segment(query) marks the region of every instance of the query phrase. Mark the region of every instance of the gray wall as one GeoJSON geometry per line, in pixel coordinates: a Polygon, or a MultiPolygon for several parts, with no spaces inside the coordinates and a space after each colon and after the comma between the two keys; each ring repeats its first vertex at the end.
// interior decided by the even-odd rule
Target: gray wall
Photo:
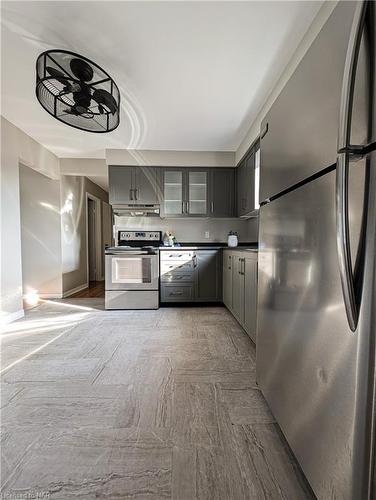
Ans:
{"type": "Polygon", "coordinates": [[[60,197],[60,182],[50,178],[24,165],[20,165],[19,179],[20,185],[21,244],[22,254],[22,278],[24,295],[34,291],[44,298],[60,297],[62,292],[61,259],[60,197]]]}
{"type": "Polygon", "coordinates": [[[90,193],[103,201],[108,202],[108,193],[85,177],[79,176],[69,176],[63,175],[61,178],[61,196],[62,216],[61,220],[62,228],[62,251],[63,293],[67,292],[88,283],[87,270],[87,253],[86,230],[86,193],[90,193]]]}
{"type": "Polygon", "coordinates": [[[115,217],[115,222],[117,229],[137,229],[171,231],[176,237],[178,242],[226,242],[228,233],[230,230],[238,232],[240,242],[257,242],[258,239],[257,230],[258,232],[257,219],[251,219],[247,220],[239,219],[173,219],[164,219],[148,217],[115,217]],[[210,236],[207,240],[205,236],[205,231],[209,231],[210,236]]]}
{"type": "Polygon", "coordinates": [[[58,158],[19,129],[2,117],[1,122],[1,207],[0,211],[1,231],[1,314],[0,320],[6,322],[11,321],[23,315],[22,292],[22,271],[20,214],[19,163],[24,164],[54,179],[59,179],[59,165],[58,158]]]}

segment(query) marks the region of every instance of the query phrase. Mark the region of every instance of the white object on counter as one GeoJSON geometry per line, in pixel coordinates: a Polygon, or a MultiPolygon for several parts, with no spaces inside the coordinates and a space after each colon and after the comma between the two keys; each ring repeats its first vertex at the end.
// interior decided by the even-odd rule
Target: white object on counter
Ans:
{"type": "Polygon", "coordinates": [[[235,234],[229,234],[228,239],[228,247],[237,247],[238,245],[238,236],[235,234]]]}

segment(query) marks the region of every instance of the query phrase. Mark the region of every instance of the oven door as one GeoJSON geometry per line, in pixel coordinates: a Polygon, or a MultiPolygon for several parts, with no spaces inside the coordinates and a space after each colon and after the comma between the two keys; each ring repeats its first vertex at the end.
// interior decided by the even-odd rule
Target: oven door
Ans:
{"type": "Polygon", "coordinates": [[[125,253],[121,254],[106,254],[105,259],[105,290],[158,290],[159,286],[159,262],[158,255],[132,254],[125,253]]]}

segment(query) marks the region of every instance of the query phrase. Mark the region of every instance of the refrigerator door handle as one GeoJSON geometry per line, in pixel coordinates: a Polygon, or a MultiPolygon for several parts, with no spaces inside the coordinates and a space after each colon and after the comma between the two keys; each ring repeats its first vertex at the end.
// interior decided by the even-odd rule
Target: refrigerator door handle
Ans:
{"type": "Polygon", "coordinates": [[[338,155],[337,160],[336,183],[337,232],[337,249],[342,290],[346,311],[348,321],[350,328],[353,332],[356,330],[358,321],[358,308],[356,300],[354,277],[352,267],[349,230],[348,205],[348,179],[349,161],[347,152],[338,155]]]}
{"type": "Polygon", "coordinates": [[[352,268],[349,227],[348,197],[349,155],[351,151],[350,142],[351,130],[352,108],[357,65],[362,35],[365,23],[365,17],[368,2],[363,0],[356,5],[346,56],[341,96],[338,137],[338,150],[336,170],[336,212],[337,220],[336,224],[337,242],[337,249],[342,290],[348,322],[351,330],[356,331],[359,313],[356,299],[354,274],[352,268]]]}
{"type": "Polygon", "coordinates": [[[349,40],[344,68],[344,73],[341,94],[338,139],[338,152],[347,151],[350,145],[352,109],[357,64],[364,25],[367,6],[367,0],[361,0],[356,6],[352,25],[349,40]]]}

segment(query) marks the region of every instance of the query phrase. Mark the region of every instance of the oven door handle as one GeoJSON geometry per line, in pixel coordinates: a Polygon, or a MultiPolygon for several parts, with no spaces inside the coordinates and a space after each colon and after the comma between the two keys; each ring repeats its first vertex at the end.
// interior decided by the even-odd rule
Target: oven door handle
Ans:
{"type": "Polygon", "coordinates": [[[135,252],[130,251],[124,252],[120,251],[118,252],[106,252],[105,255],[114,256],[121,256],[126,258],[128,256],[133,256],[137,255],[144,256],[149,256],[151,257],[157,255],[156,253],[152,253],[145,251],[146,252],[134,251],[135,252]]]}

